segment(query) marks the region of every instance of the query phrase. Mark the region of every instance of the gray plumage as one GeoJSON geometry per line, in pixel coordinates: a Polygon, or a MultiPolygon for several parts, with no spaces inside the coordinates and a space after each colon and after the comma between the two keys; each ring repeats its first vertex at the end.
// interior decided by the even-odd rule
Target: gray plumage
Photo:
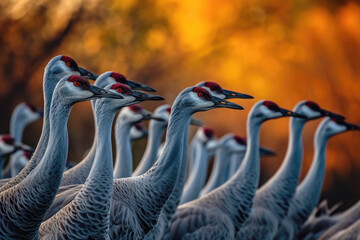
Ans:
{"type": "Polygon", "coordinates": [[[38,165],[44,154],[48,145],[48,140],[50,132],[49,115],[53,92],[56,85],[60,79],[69,74],[80,75],[82,74],[89,78],[93,79],[97,76],[77,66],[76,62],[71,59],[73,63],[69,68],[62,59],[66,56],[59,55],[50,60],[48,64],[46,65],[43,78],[44,109],[43,127],[41,135],[35,151],[32,157],[28,163],[16,177],[9,179],[5,179],[2,181],[0,181],[0,193],[16,185],[26,178],[33,169],[38,165]]]}
{"type": "Polygon", "coordinates": [[[255,239],[262,239],[267,238],[272,239],[275,235],[279,225],[286,216],[290,205],[291,200],[294,194],[300,177],[300,173],[303,153],[302,134],[305,123],[310,120],[322,117],[326,111],[322,109],[315,103],[306,101],[302,101],[295,106],[294,111],[295,112],[307,117],[305,118],[292,118],[290,121],[290,135],[286,157],[281,166],[274,176],[267,181],[256,193],[253,207],[248,224],[243,228],[248,228],[249,237],[255,239]],[[258,224],[256,223],[266,222],[270,224],[258,224]]]}
{"type": "Polygon", "coordinates": [[[296,235],[302,225],[309,216],[319,200],[324,179],[326,166],[326,149],[329,139],[333,136],[346,131],[353,129],[355,125],[352,125],[341,120],[336,121],[326,117],[320,124],[316,131],[314,143],[315,147],[314,159],[310,169],[305,178],[296,189],[295,194],[290,204],[289,210],[287,215],[280,226],[277,232],[277,238],[281,239],[283,235],[292,238],[296,235]]]}
{"type": "MultiPolygon", "coordinates": [[[[122,100],[114,99],[99,99],[95,104],[94,109],[96,120],[97,144],[97,149],[94,162],[88,177],[81,189],[74,199],[51,218],[41,224],[40,231],[40,239],[60,238],[81,239],[104,239],[108,237],[108,229],[112,196],[113,176],[112,178],[113,168],[111,138],[111,130],[112,124],[116,111],[124,104],[122,100]]],[[[115,93],[117,90],[109,90],[111,86],[104,88],[115,93]]]]}
{"type": "Polygon", "coordinates": [[[267,119],[276,118],[283,115],[280,113],[272,112],[263,105],[264,101],[259,101],[252,109],[248,117],[247,130],[249,138],[249,142],[244,161],[236,175],[223,185],[203,197],[180,206],[171,221],[171,229],[163,239],[234,239],[236,233],[249,216],[253,198],[259,179],[260,164],[259,161],[259,137],[260,127],[263,121],[267,119]]]}
{"type": "Polygon", "coordinates": [[[66,161],[68,146],[67,121],[72,107],[74,103],[95,97],[94,89],[83,77],[67,76],[59,81],[55,88],[52,98],[49,116],[50,122],[50,128],[49,143],[46,151],[42,159],[38,165],[25,179],[15,186],[7,190],[0,193],[0,235],[7,239],[38,239],[38,231],[44,215],[47,209],[51,204],[54,198],[62,176],[66,161]],[[77,87],[69,80],[70,78],[80,82],[81,87],[77,87]]]}

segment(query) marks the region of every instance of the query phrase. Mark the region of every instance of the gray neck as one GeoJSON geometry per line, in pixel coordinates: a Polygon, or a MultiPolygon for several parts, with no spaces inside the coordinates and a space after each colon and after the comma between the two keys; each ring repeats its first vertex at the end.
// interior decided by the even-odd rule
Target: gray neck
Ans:
{"type": "Polygon", "coordinates": [[[145,216],[144,219],[145,228],[149,230],[157,224],[162,226],[163,217],[169,219],[177,208],[172,206],[178,203],[180,195],[177,196],[177,200],[175,203],[176,197],[171,193],[175,192],[176,185],[180,182],[182,184],[177,177],[182,170],[180,169],[183,161],[184,153],[187,149],[187,146],[184,146],[185,141],[183,139],[187,137],[192,113],[183,104],[179,96],[174,102],[168,125],[164,150],[155,164],[142,177],[143,181],[147,182],[144,190],[142,191],[151,193],[156,189],[159,194],[155,195],[147,196],[146,201],[143,202],[143,209],[152,209],[151,213],[145,216]],[[160,213],[162,214],[160,219],[158,220],[160,213]]]}
{"type": "MultiPolygon", "coordinates": [[[[79,212],[73,213],[81,217],[81,213],[85,214],[93,211],[93,209],[102,209],[98,213],[97,220],[92,224],[96,224],[96,227],[91,228],[91,221],[85,227],[82,223],[77,229],[83,229],[87,232],[89,228],[95,236],[97,234],[103,235],[107,233],[110,216],[110,211],[112,199],[113,187],[113,161],[112,156],[111,133],[112,123],[116,112],[106,109],[107,99],[101,99],[97,101],[95,110],[96,116],[96,131],[98,135],[95,158],[94,162],[88,177],[83,187],[71,204],[75,206],[81,204],[82,208],[79,212]]],[[[66,217],[71,218],[71,215],[66,217]]]]}
{"type": "Polygon", "coordinates": [[[41,135],[38,143],[34,153],[27,165],[23,168],[21,172],[4,186],[0,188],[0,193],[16,185],[26,178],[33,169],[38,165],[44,154],[48,145],[48,141],[50,133],[50,119],[49,121],[50,108],[52,99],[52,95],[55,87],[61,77],[66,76],[64,75],[55,76],[51,73],[45,69],[43,84],[44,94],[44,109],[43,126],[41,135]]]}
{"type": "MultiPolygon", "coordinates": [[[[28,203],[24,205],[20,205],[25,209],[20,210],[23,212],[30,212],[33,214],[27,214],[23,215],[23,218],[30,218],[25,221],[29,223],[33,228],[38,222],[39,226],[43,217],[47,210],[50,206],[54,199],[59,186],[67,158],[68,148],[68,143],[67,122],[70,112],[71,106],[62,104],[62,100],[60,96],[55,93],[53,99],[51,106],[50,124],[51,128],[48,147],[43,158],[37,167],[21,183],[12,188],[18,193],[17,198],[28,203]],[[32,202],[28,200],[32,198],[32,202]]],[[[8,193],[9,191],[4,192],[8,193]]]]}
{"type": "Polygon", "coordinates": [[[14,137],[17,143],[18,142],[22,142],[22,137],[24,129],[28,122],[24,113],[23,110],[27,106],[23,103],[22,103],[15,108],[11,116],[10,125],[10,135],[14,137]]]}
{"type": "Polygon", "coordinates": [[[288,214],[294,221],[297,225],[298,228],[304,223],[318,202],[320,197],[322,187],[325,175],[326,165],[326,149],[329,138],[326,134],[323,128],[324,124],[321,124],[316,133],[314,142],[315,146],[315,152],[312,164],[310,169],[307,174],[305,178],[300,184],[297,188],[293,201],[288,214]]]}
{"type": "Polygon", "coordinates": [[[143,156],[138,166],[135,171],[134,170],[133,176],[138,176],[143,174],[151,168],[155,162],[157,158],[157,153],[166,128],[164,128],[164,124],[160,122],[155,120],[151,120],[149,126],[149,136],[147,145],[143,156]]]}
{"type": "Polygon", "coordinates": [[[132,156],[130,136],[130,131],[133,124],[126,122],[121,119],[120,113],[116,122],[115,130],[116,150],[116,160],[114,170],[114,178],[121,178],[130,177],[132,173],[133,169],[133,161],[132,156]]]}
{"type": "Polygon", "coordinates": [[[247,137],[248,135],[247,148],[243,162],[240,167],[231,179],[217,189],[210,193],[218,196],[218,204],[221,206],[226,206],[228,213],[233,220],[237,231],[249,216],[251,211],[253,199],[259,182],[260,172],[259,149],[259,135],[262,122],[256,120],[256,118],[252,119],[252,114],[250,113],[247,123],[247,137]]]}
{"type": "Polygon", "coordinates": [[[208,163],[208,156],[206,148],[204,144],[205,143],[199,142],[201,141],[196,141],[195,148],[196,153],[195,155],[195,159],[193,163],[193,168],[187,181],[181,198],[180,205],[198,198],[201,190],[205,183],[206,179],[208,163]]]}
{"type": "Polygon", "coordinates": [[[222,145],[216,152],[215,160],[212,172],[210,177],[206,185],[202,191],[201,190],[201,195],[203,196],[222,185],[225,181],[227,166],[227,162],[229,162],[230,154],[230,153],[226,146],[222,145]]]}
{"type": "Polygon", "coordinates": [[[239,168],[242,162],[245,155],[245,152],[240,152],[242,153],[235,153],[231,154],[230,158],[230,162],[229,177],[230,178],[234,175],[239,168]]]}
{"type": "Polygon", "coordinates": [[[298,182],[300,177],[300,173],[303,154],[302,135],[306,120],[298,118],[291,118],[290,131],[290,137],[288,145],[288,149],[284,160],[280,168],[272,178],[263,186],[257,191],[255,199],[254,205],[265,205],[281,218],[284,218],[287,214],[290,203],[292,198],[295,193],[298,182]]]}

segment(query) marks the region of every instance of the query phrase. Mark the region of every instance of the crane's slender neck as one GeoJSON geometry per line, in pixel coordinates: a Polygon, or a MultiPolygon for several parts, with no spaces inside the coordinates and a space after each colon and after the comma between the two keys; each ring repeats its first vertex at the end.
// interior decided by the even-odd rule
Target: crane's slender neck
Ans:
{"type": "MultiPolygon", "coordinates": [[[[109,110],[106,105],[108,106],[107,99],[101,99],[97,101],[95,109],[96,117],[96,131],[98,136],[94,163],[82,189],[76,197],[70,204],[74,206],[84,206],[77,212],[72,211],[64,216],[71,221],[72,215],[83,216],[81,215],[93,212],[93,209],[100,209],[102,210],[97,212],[97,219],[94,223],[90,221],[85,227],[83,223],[67,223],[72,225],[78,230],[89,231],[89,235],[100,236],[105,236],[108,232],[108,228],[112,198],[113,188],[113,166],[111,138],[111,129],[116,110],[109,110]],[[95,224],[94,228],[91,224],[95,224]]],[[[68,209],[64,209],[64,212],[67,213],[68,209]]],[[[62,214],[62,210],[56,214],[62,214]]]]}
{"type": "Polygon", "coordinates": [[[158,231],[163,225],[164,218],[168,219],[176,209],[171,207],[179,202],[180,196],[174,197],[173,193],[179,181],[178,176],[181,171],[181,167],[184,153],[188,149],[184,144],[184,138],[187,138],[191,117],[192,113],[190,109],[185,106],[181,98],[181,94],[174,102],[168,125],[164,150],[155,164],[143,175],[139,176],[143,181],[147,183],[144,187],[144,192],[152,193],[154,189],[157,189],[157,194],[146,194],[146,201],[143,201],[142,209],[151,209],[153,210],[143,217],[143,223],[147,225],[145,227],[149,232],[157,223],[158,227],[153,231],[158,231]],[[160,213],[162,214],[160,218],[159,217],[160,213]]]}
{"type": "Polygon", "coordinates": [[[239,168],[242,162],[245,155],[245,152],[240,152],[242,153],[235,153],[231,154],[230,158],[230,162],[229,177],[230,178],[234,175],[239,168]]]}
{"type": "Polygon", "coordinates": [[[292,219],[298,229],[304,223],[319,200],[324,179],[325,174],[326,162],[326,149],[328,141],[330,137],[326,134],[324,121],[318,128],[315,137],[314,146],[315,144],[315,151],[313,161],[310,169],[304,180],[300,184],[297,188],[294,198],[290,207],[288,215],[292,219]]]}
{"type": "Polygon", "coordinates": [[[133,175],[136,176],[140,175],[144,173],[152,167],[156,160],[158,150],[166,128],[163,123],[160,122],[155,120],[151,120],[149,126],[149,136],[147,145],[143,156],[136,170],[135,170],[133,175]]]}
{"type": "Polygon", "coordinates": [[[196,141],[194,147],[196,152],[194,156],[195,156],[195,159],[193,163],[193,168],[186,183],[181,199],[180,204],[183,204],[198,198],[201,190],[205,183],[206,179],[207,170],[208,164],[208,156],[205,145],[204,143],[200,141],[196,141]]]}
{"type": "Polygon", "coordinates": [[[132,173],[133,169],[133,163],[131,147],[130,132],[132,126],[133,125],[129,122],[124,121],[121,117],[121,112],[116,122],[115,131],[115,136],[117,150],[116,153],[116,160],[114,170],[114,178],[121,178],[130,177],[132,173]]]}
{"type": "Polygon", "coordinates": [[[310,194],[311,193],[312,198],[316,204],[320,196],[321,190],[325,175],[326,161],[326,149],[329,137],[325,135],[324,130],[323,132],[321,128],[317,133],[315,137],[315,152],[313,161],[310,169],[308,173],[305,178],[299,186],[299,191],[305,191],[310,194]]]}
{"type": "Polygon", "coordinates": [[[24,129],[27,123],[26,115],[25,117],[23,111],[26,107],[24,103],[22,103],[15,108],[11,116],[10,125],[10,135],[14,137],[17,143],[18,142],[22,142],[22,137],[24,129]]]}
{"type": "Polygon", "coordinates": [[[284,218],[287,214],[293,195],[294,196],[300,176],[302,159],[303,154],[302,135],[303,129],[307,119],[295,118],[291,118],[290,127],[290,135],[286,157],[277,173],[263,186],[257,191],[254,203],[254,206],[259,205],[263,207],[267,206],[269,210],[276,214],[281,218],[284,218]]]}
{"type": "Polygon", "coordinates": [[[202,191],[201,194],[203,196],[220,186],[225,182],[226,173],[227,167],[227,163],[229,160],[230,154],[229,149],[225,146],[226,142],[223,142],[221,146],[216,152],[214,164],[213,169],[207,184],[206,185],[202,191]]]}
{"type": "Polygon", "coordinates": [[[37,166],[44,155],[45,151],[48,146],[48,141],[50,133],[50,118],[49,120],[51,102],[54,89],[60,78],[66,75],[65,74],[59,75],[55,75],[50,72],[46,69],[45,70],[43,81],[44,105],[44,112],[42,132],[38,143],[33,155],[26,166],[22,170],[19,174],[6,184],[0,188],[0,193],[16,185],[25,179],[32,170],[37,166]]]}
{"type": "Polygon", "coordinates": [[[14,190],[2,192],[3,195],[14,194],[15,191],[18,200],[10,204],[12,204],[17,206],[18,211],[28,213],[23,215],[22,216],[22,224],[21,228],[25,229],[29,232],[37,231],[47,210],[50,206],[54,199],[60,183],[66,161],[68,149],[68,143],[67,122],[71,109],[71,105],[63,104],[63,100],[61,96],[55,92],[51,106],[50,123],[51,128],[48,147],[43,158],[37,167],[23,181],[12,188],[14,190]],[[26,204],[18,204],[18,202],[26,202],[26,204]],[[28,200],[32,198],[32,202],[28,200]]]}
{"type": "Polygon", "coordinates": [[[262,122],[257,119],[250,112],[247,124],[247,131],[248,135],[247,148],[243,162],[240,167],[231,179],[217,189],[211,192],[208,196],[215,195],[219,196],[219,199],[221,206],[227,206],[228,213],[234,221],[236,230],[237,232],[245,221],[249,217],[252,206],[254,196],[259,182],[260,172],[259,149],[259,135],[262,122]]]}
{"type": "MultiPolygon", "coordinates": [[[[73,184],[83,184],[86,180],[92,167],[94,161],[96,150],[97,140],[97,136],[98,134],[96,130],[95,133],[92,145],[90,149],[84,158],[77,165],[70,169],[64,172],[60,186],[72,185],[73,184]]],[[[91,100],[92,112],[93,112],[95,128],[96,128],[96,121],[95,104],[97,100],[91,100]]]]}

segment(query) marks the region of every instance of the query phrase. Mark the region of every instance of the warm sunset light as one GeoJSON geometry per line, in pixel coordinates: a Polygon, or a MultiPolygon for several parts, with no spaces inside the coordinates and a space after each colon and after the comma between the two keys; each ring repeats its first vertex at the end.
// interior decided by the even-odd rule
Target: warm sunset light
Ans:
{"type": "MultiPolygon", "coordinates": [[[[63,0],[59,1],[1,0],[0,5],[0,133],[8,133],[11,112],[20,101],[28,101],[39,107],[43,106],[42,84],[44,67],[51,58],[60,54],[71,56],[82,66],[98,74],[112,70],[124,74],[128,79],[149,85],[157,89],[157,93],[166,99],[161,102],[147,102],[140,105],[151,112],[161,104],[171,104],[181,90],[202,81],[211,81],[219,83],[223,88],[252,95],[254,99],[243,99],[232,101],[243,106],[246,110],[236,111],[221,109],[196,114],[195,117],[202,120],[206,126],[213,128],[218,138],[228,133],[235,133],[246,137],[246,120],[251,107],[259,100],[271,100],[290,110],[301,100],[312,100],[323,108],[345,116],[347,121],[360,125],[360,4],[355,1],[316,1],[304,0],[281,1],[247,0],[243,1],[189,0],[113,0],[103,1],[63,0]]],[[[346,209],[360,199],[360,131],[353,131],[337,136],[330,140],[327,150],[326,174],[321,199],[328,199],[330,205],[343,201],[340,211],[346,209]]],[[[90,102],[76,104],[71,113],[68,125],[69,135],[69,161],[79,162],[91,145],[94,134],[94,124],[90,102]]],[[[261,129],[261,145],[274,150],[277,156],[261,159],[261,185],[277,171],[285,156],[289,132],[289,118],[266,122],[261,129]]],[[[313,137],[320,120],[306,124],[303,137],[304,147],[302,179],[311,165],[314,151],[313,137]]],[[[38,121],[25,129],[24,142],[35,148],[40,135],[42,123],[38,121]]],[[[134,144],[134,168],[138,164],[146,145],[146,140],[140,140],[134,144]]],[[[190,127],[190,139],[198,128],[190,127]]]]}

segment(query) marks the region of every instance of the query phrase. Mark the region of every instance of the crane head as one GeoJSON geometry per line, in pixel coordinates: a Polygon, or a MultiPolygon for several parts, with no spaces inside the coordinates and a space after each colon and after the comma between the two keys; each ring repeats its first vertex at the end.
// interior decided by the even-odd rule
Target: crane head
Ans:
{"type": "Polygon", "coordinates": [[[65,72],[69,72],[70,74],[74,74],[83,76],[85,78],[92,80],[97,80],[95,79],[99,76],[83,68],[79,67],[75,60],[67,56],[62,56],[60,59],[63,63],[64,66],[63,69],[65,72]]]}
{"type": "Polygon", "coordinates": [[[111,72],[109,76],[109,78],[113,79],[114,82],[125,84],[132,88],[130,89],[138,90],[142,90],[151,92],[155,92],[157,91],[153,88],[144,84],[136,82],[129,80],[122,74],[115,72],[111,72]]]}
{"type": "Polygon", "coordinates": [[[257,112],[256,116],[260,118],[264,121],[271,119],[274,119],[289,116],[301,118],[306,118],[306,117],[302,115],[283,108],[281,108],[275,103],[271,101],[265,100],[266,101],[261,101],[253,107],[253,111],[251,112],[257,112]]]}
{"type": "Polygon", "coordinates": [[[204,82],[202,82],[196,85],[197,86],[205,88],[210,94],[219,98],[223,99],[240,98],[249,99],[253,98],[252,96],[245,94],[232,91],[223,89],[220,85],[214,82],[206,81],[204,82]]]}

